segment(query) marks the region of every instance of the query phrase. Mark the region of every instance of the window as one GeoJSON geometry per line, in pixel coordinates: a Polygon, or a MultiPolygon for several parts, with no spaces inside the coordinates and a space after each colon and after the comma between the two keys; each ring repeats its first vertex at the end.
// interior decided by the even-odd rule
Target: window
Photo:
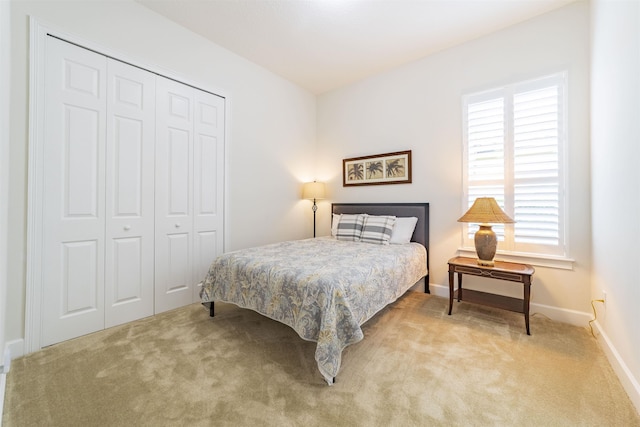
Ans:
{"type": "MultiPolygon", "coordinates": [[[[566,77],[565,72],[534,80],[511,85],[480,93],[470,94],[463,97],[464,140],[463,159],[463,206],[469,207],[477,197],[494,197],[507,214],[515,220],[515,224],[497,225],[493,227],[499,239],[498,250],[519,253],[560,256],[565,256],[564,185],[565,166],[564,162],[566,98],[566,77]]],[[[473,247],[473,236],[478,227],[474,224],[464,224],[463,247],[473,247]]]]}

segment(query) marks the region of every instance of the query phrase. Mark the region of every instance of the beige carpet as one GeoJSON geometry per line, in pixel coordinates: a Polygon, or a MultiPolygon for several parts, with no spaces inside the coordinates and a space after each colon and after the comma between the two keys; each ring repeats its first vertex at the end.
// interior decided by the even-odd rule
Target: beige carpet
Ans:
{"type": "Polygon", "coordinates": [[[325,384],[314,363],[314,343],[302,341],[290,328],[233,305],[220,304],[214,319],[198,304],[66,342],[13,361],[8,375],[3,426],[353,426],[640,426],[640,418],[588,329],[553,322],[539,315],[531,319],[532,336],[525,335],[522,315],[456,302],[453,316],[446,316],[448,300],[412,291],[364,325],[365,339],[345,350],[341,369],[334,387],[325,384]]]}

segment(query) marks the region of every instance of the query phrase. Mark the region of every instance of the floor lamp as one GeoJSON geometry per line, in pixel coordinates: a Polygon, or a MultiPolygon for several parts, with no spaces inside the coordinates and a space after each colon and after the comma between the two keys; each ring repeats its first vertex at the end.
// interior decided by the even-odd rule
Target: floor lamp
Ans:
{"type": "Polygon", "coordinates": [[[312,207],[314,218],[314,226],[313,237],[316,238],[316,216],[317,206],[316,201],[325,198],[325,184],[320,182],[315,181],[313,182],[305,183],[303,187],[302,198],[305,199],[313,200],[313,207],[312,207]]]}

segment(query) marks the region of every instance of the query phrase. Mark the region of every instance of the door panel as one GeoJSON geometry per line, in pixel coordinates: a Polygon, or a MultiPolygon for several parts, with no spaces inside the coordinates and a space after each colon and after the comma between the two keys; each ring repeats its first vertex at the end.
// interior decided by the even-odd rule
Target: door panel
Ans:
{"type": "Polygon", "coordinates": [[[195,212],[199,215],[215,215],[217,209],[216,196],[217,193],[215,185],[216,181],[216,168],[211,166],[217,164],[217,138],[205,135],[198,135],[198,145],[199,155],[195,157],[198,164],[196,169],[199,173],[197,175],[197,186],[198,190],[196,198],[198,201],[195,212]]]}
{"type": "Polygon", "coordinates": [[[112,326],[152,315],[154,311],[154,237],[155,98],[155,76],[145,71],[114,60],[108,60],[107,138],[106,159],[107,176],[106,185],[106,246],[105,273],[106,327],[112,326]]]}
{"type": "Polygon", "coordinates": [[[104,142],[97,133],[100,128],[101,114],[105,111],[96,111],[88,108],[66,105],[64,123],[65,129],[68,133],[64,139],[62,171],[64,175],[64,183],[63,190],[64,194],[65,218],[74,217],[98,217],[98,203],[97,196],[101,193],[97,187],[100,170],[99,160],[99,151],[105,147],[100,147],[104,142]]]}
{"type": "Polygon", "coordinates": [[[179,129],[167,129],[168,147],[166,161],[168,164],[168,180],[169,184],[168,189],[168,214],[175,218],[182,216],[190,216],[191,209],[190,205],[191,199],[191,177],[192,173],[191,166],[191,138],[192,134],[189,130],[179,129]]]}
{"type": "Polygon", "coordinates": [[[196,234],[196,252],[198,255],[196,266],[196,277],[203,280],[207,273],[210,265],[214,258],[221,253],[221,249],[218,245],[218,231],[201,231],[196,234]]]}
{"type": "Polygon", "coordinates": [[[113,182],[112,195],[113,205],[110,211],[113,218],[134,217],[141,217],[143,213],[142,207],[143,177],[144,162],[152,162],[154,158],[148,159],[143,158],[143,148],[144,143],[143,136],[144,121],[120,117],[113,117],[113,130],[114,134],[113,143],[113,163],[112,167],[113,175],[113,182]]]}
{"type": "Polygon", "coordinates": [[[158,76],[156,83],[157,112],[156,133],[156,252],[155,275],[155,309],[157,313],[186,305],[192,302],[194,285],[192,270],[193,260],[193,134],[194,88],[158,76]]]}
{"type": "Polygon", "coordinates": [[[44,346],[99,330],[104,328],[104,257],[105,217],[104,213],[106,86],[106,59],[102,56],[49,37],[46,41],[46,62],[44,116],[45,141],[43,151],[44,161],[43,228],[43,291],[41,343],[44,346]]]}
{"type": "MultiPolygon", "coordinates": [[[[194,149],[194,235],[196,236],[194,244],[194,282],[198,283],[203,280],[213,259],[222,253],[223,247],[223,213],[224,171],[224,112],[224,99],[215,95],[201,91],[196,91],[196,119],[194,125],[195,140],[194,149]]],[[[193,297],[195,302],[199,300],[199,287],[195,287],[193,297]]]]}
{"type": "Polygon", "coordinates": [[[145,283],[143,248],[143,237],[134,237],[132,238],[125,238],[113,239],[112,245],[113,253],[113,264],[118,267],[114,271],[112,287],[114,292],[111,301],[112,305],[116,306],[124,304],[131,304],[140,301],[145,293],[142,288],[145,283]]]}
{"type": "Polygon", "coordinates": [[[62,318],[79,315],[98,310],[98,302],[97,295],[99,287],[98,273],[97,242],[93,240],[80,242],[66,242],[62,244],[62,292],[60,312],[62,318]]]}
{"type": "Polygon", "coordinates": [[[169,280],[165,282],[167,286],[163,291],[168,294],[175,292],[187,290],[191,282],[191,276],[189,268],[190,261],[189,257],[191,252],[190,249],[191,233],[175,233],[167,235],[166,241],[168,245],[167,251],[168,255],[167,262],[167,271],[169,280]]]}

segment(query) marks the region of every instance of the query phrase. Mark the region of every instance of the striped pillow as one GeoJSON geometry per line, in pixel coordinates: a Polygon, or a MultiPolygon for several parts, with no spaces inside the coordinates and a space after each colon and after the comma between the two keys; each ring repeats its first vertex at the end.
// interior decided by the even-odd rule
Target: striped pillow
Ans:
{"type": "Polygon", "coordinates": [[[369,215],[365,217],[364,226],[362,231],[361,240],[363,242],[377,244],[388,245],[390,240],[396,219],[396,216],[371,216],[369,215]]]}
{"type": "Polygon", "coordinates": [[[362,231],[364,223],[365,216],[361,214],[342,214],[339,220],[336,235],[337,240],[351,241],[360,241],[362,231]]]}

